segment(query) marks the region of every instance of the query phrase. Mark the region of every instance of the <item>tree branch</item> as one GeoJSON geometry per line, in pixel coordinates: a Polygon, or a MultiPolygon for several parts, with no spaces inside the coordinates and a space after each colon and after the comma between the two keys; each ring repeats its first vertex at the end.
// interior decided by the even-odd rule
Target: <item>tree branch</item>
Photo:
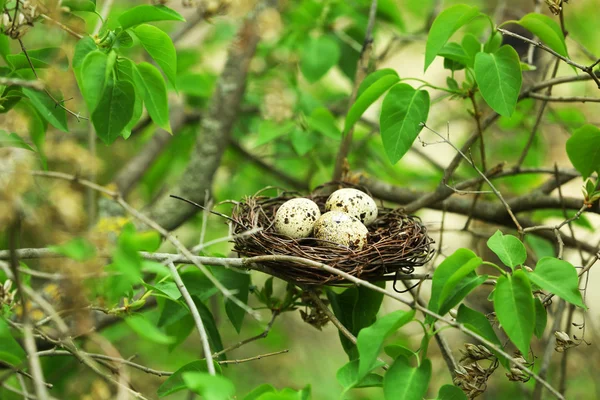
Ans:
{"type": "MultiPolygon", "coordinates": [[[[259,39],[258,29],[253,15],[245,20],[239,30],[235,41],[230,47],[224,70],[218,80],[208,111],[201,124],[200,133],[189,163],[179,182],[169,191],[200,204],[204,202],[206,190],[211,191],[213,178],[229,141],[231,131],[238,114],[245,90],[249,64],[255,52],[259,39]]],[[[198,211],[194,206],[175,201],[167,195],[160,198],[149,211],[148,215],[161,226],[168,230],[173,230],[184,222],[198,211]]]]}

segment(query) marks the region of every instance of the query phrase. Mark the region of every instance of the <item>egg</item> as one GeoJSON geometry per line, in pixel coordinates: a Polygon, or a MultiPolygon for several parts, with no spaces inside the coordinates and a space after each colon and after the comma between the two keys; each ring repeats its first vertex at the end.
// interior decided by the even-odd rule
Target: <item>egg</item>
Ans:
{"type": "Polygon", "coordinates": [[[277,232],[283,235],[296,239],[308,237],[312,233],[315,222],[321,215],[318,205],[314,202],[305,198],[296,198],[287,201],[280,206],[276,212],[274,225],[277,232]]]}
{"type": "Polygon", "coordinates": [[[327,200],[325,207],[326,211],[342,211],[360,220],[363,224],[367,226],[374,222],[378,214],[377,206],[374,200],[367,194],[359,190],[351,188],[343,188],[332,193],[327,200]]]}
{"type": "Polygon", "coordinates": [[[335,210],[324,213],[316,222],[314,226],[314,234],[315,238],[322,240],[324,245],[330,245],[335,246],[331,242],[348,247],[353,250],[360,250],[366,245],[368,230],[358,219],[344,212],[335,210]]]}

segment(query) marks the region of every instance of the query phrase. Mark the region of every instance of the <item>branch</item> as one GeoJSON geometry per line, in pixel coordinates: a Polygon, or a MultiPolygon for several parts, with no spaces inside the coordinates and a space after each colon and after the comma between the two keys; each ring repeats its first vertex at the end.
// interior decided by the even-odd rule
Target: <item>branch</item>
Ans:
{"type": "MultiPolygon", "coordinates": [[[[482,221],[510,227],[515,227],[505,209],[501,204],[485,201],[479,201],[475,208],[471,209],[471,201],[459,197],[448,199],[444,201],[436,201],[425,206],[430,209],[443,210],[446,206],[446,211],[467,216],[472,213],[473,217],[482,221]]],[[[399,187],[367,177],[361,175],[359,183],[364,186],[377,198],[399,204],[411,204],[429,194],[399,187]]],[[[538,193],[533,193],[528,195],[517,197],[509,201],[514,213],[537,210],[538,209],[557,208],[561,207],[560,199],[542,195],[538,193]]],[[[596,254],[596,247],[586,242],[574,242],[572,238],[566,236],[565,244],[571,247],[576,247],[578,243],[584,251],[589,253],[596,254]]],[[[584,201],[572,198],[565,198],[565,208],[572,210],[579,210],[584,201]]],[[[524,218],[518,218],[520,225],[525,228],[537,225],[531,221],[524,218]]],[[[554,235],[546,232],[535,232],[539,236],[551,240],[555,239],[554,235]]],[[[587,210],[600,215],[598,207],[587,210]]]]}
{"type": "MultiPolygon", "coordinates": [[[[179,182],[172,188],[171,192],[200,204],[204,201],[206,191],[210,191],[214,175],[220,164],[221,158],[227,146],[234,123],[236,121],[245,90],[249,64],[255,52],[259,39],[258,29],[253,15],[245,20],[238,33],[235,41],[230,48],[224,69],[219,79],[207,113],[202,121],[199,135],[189,163],[179,182]]],[[[173,230],[197,212],[198,208],[172,200],[168,195],[163,195],[148,212],[151,218],[168,230],[173,230]]]]}
{"type": "Polygon", "coordinates": [[[211,354],[211,351],[206,330],[197,308],[190,294],[180,276],[174,264],[170,261],[167,265],[171,273],[172,277],[189,308],[197,329],[199,333],[203,349],[207,364],[207,369],[210,375],[214,375],[216,374],[211,354]]]}
{"type": "Polygon", "coordinates": [[[561,55],[552,49],[548,47],[539,41],[537,42],[525,37],[510,31],[501,28],[497,28],[497,31],[505,35],[511,36],[533,45],[551,54],[557,58],[576,68],[581,70],[587,73],[596,83],[600,90],[600,81],[593,71],[593,69],[600,61],[598,60],[592,64],[588,66],[583,65],[573,61],[567,57],[561,55]]]}
{"type": "Polygon", "coordinates": [[[553,102],[583,102],[581,103],[590,102],[600,102],[600,98],[584,97],[580,96],[562,97],[556,97],[544,95],[533,92],[529,94],[529,97],[540,100],[548,101],[553,102]]]}
{"type": "Polygon", "coordinates": [[[44,82],[38,79],[34,80],[27,80],[18,78],[6,77],[0,77],[0,85],[7,86],[15,85],[17,86],[24,87],[39,91],[43,91],[45,88],[44,82]]]}
{"type": "MultiPolygon", "coordinates": [[[[171,234],[163,227],[155,221],[128,204],[119,193],[84,179],[80,179],[76,176],[59,172],[41,171],[31,171],[32,175],[37,176],[67,180],[73,183],[77,183],[85,187],[91,188],[110,197],[114,201],[118,204],[129,214],[146,226],[158,232],[164,238],[176,247],[182,255],[193,263],[196,267],[202,271],[211,282],[226,298],[234,303],[254,317],[258,318],[257,313],[242,302],[236,297],[206,268],[204,264],[200,263],[193,255],[175,236],[171,234]]],[[[174,261],[169,259],[163,261],[172,262],[174,261]]]]}

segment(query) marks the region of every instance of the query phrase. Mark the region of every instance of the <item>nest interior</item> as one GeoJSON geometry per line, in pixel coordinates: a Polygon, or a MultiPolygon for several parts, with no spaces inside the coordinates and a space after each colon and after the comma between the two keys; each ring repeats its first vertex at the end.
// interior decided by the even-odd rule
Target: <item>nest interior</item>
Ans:
{"type": "MultiPolygon", "coordinates": [[[[328,193],[318,190],[307,196],[303,196],[297,193],[283,192],[274,197],[265,196],[260,192],[236,203],[233,209],[231,219],[235,236],[233,249],[241,256],[248,257],[270,255],[283,255],[300,257],[323,263],[364,280],[377,281],[390,279],[400,273],[409,274],[414,272],[414,268],[422,266],[430,260],[433,254],[431,246],[433,241],[427,234],[426,228],[418,217],[405,215],[400,210],[380,207],[376,221],[368,227],[368,244],[358,251],[341,246],[333,247],[324,245],[314,238],[293,239],[277,233],[274,227],[274,217],[279,206],[292,198],[305,197],[314,201],[324,214],[328,193]],[[251,234],[242,234],[251,230],[258,230],[251,234]]],[[[319,268],[294,262],[273,261],[260,263],[273,275],[293,283],[304,285],[331,285],[347,283],[341,276],[331,274],[319,268]]]]}

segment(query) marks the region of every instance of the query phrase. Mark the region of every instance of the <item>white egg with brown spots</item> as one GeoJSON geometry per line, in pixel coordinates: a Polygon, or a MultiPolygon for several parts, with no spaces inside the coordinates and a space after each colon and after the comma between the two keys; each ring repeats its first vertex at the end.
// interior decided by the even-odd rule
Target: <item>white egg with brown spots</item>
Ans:
{"type": "Polygon", "coordinates": [[[378,209],[374,200],[367,194],[359,190],[351,188],[344,188],[336,191],[331,194],[328,199],[325,206],[326,211],[342,211],[358,219],[366,226],[367,226],[373,223],[377,217],[378,213],[378,209]]]}
{"type": "Polygon", "coordinates": [[[318,205],[314,202],[305,198],[296,198],[283,203],[276,212],[274,225],[277,232],[291,238],[297,239],[309,237],[313,231],[314,224],[321,215],[318,205]]]}
{"type": "Polygon", "coordinates": [[[321,244],[335,246],[335,244],[341,245],[357,251],[361,250],[367,243],[367,239],[368,229],[357,219],[348,214],[341,211],[334,210],[324,213],[316,222],[314,226],[314,236],[322,241],[321,244]]]}

